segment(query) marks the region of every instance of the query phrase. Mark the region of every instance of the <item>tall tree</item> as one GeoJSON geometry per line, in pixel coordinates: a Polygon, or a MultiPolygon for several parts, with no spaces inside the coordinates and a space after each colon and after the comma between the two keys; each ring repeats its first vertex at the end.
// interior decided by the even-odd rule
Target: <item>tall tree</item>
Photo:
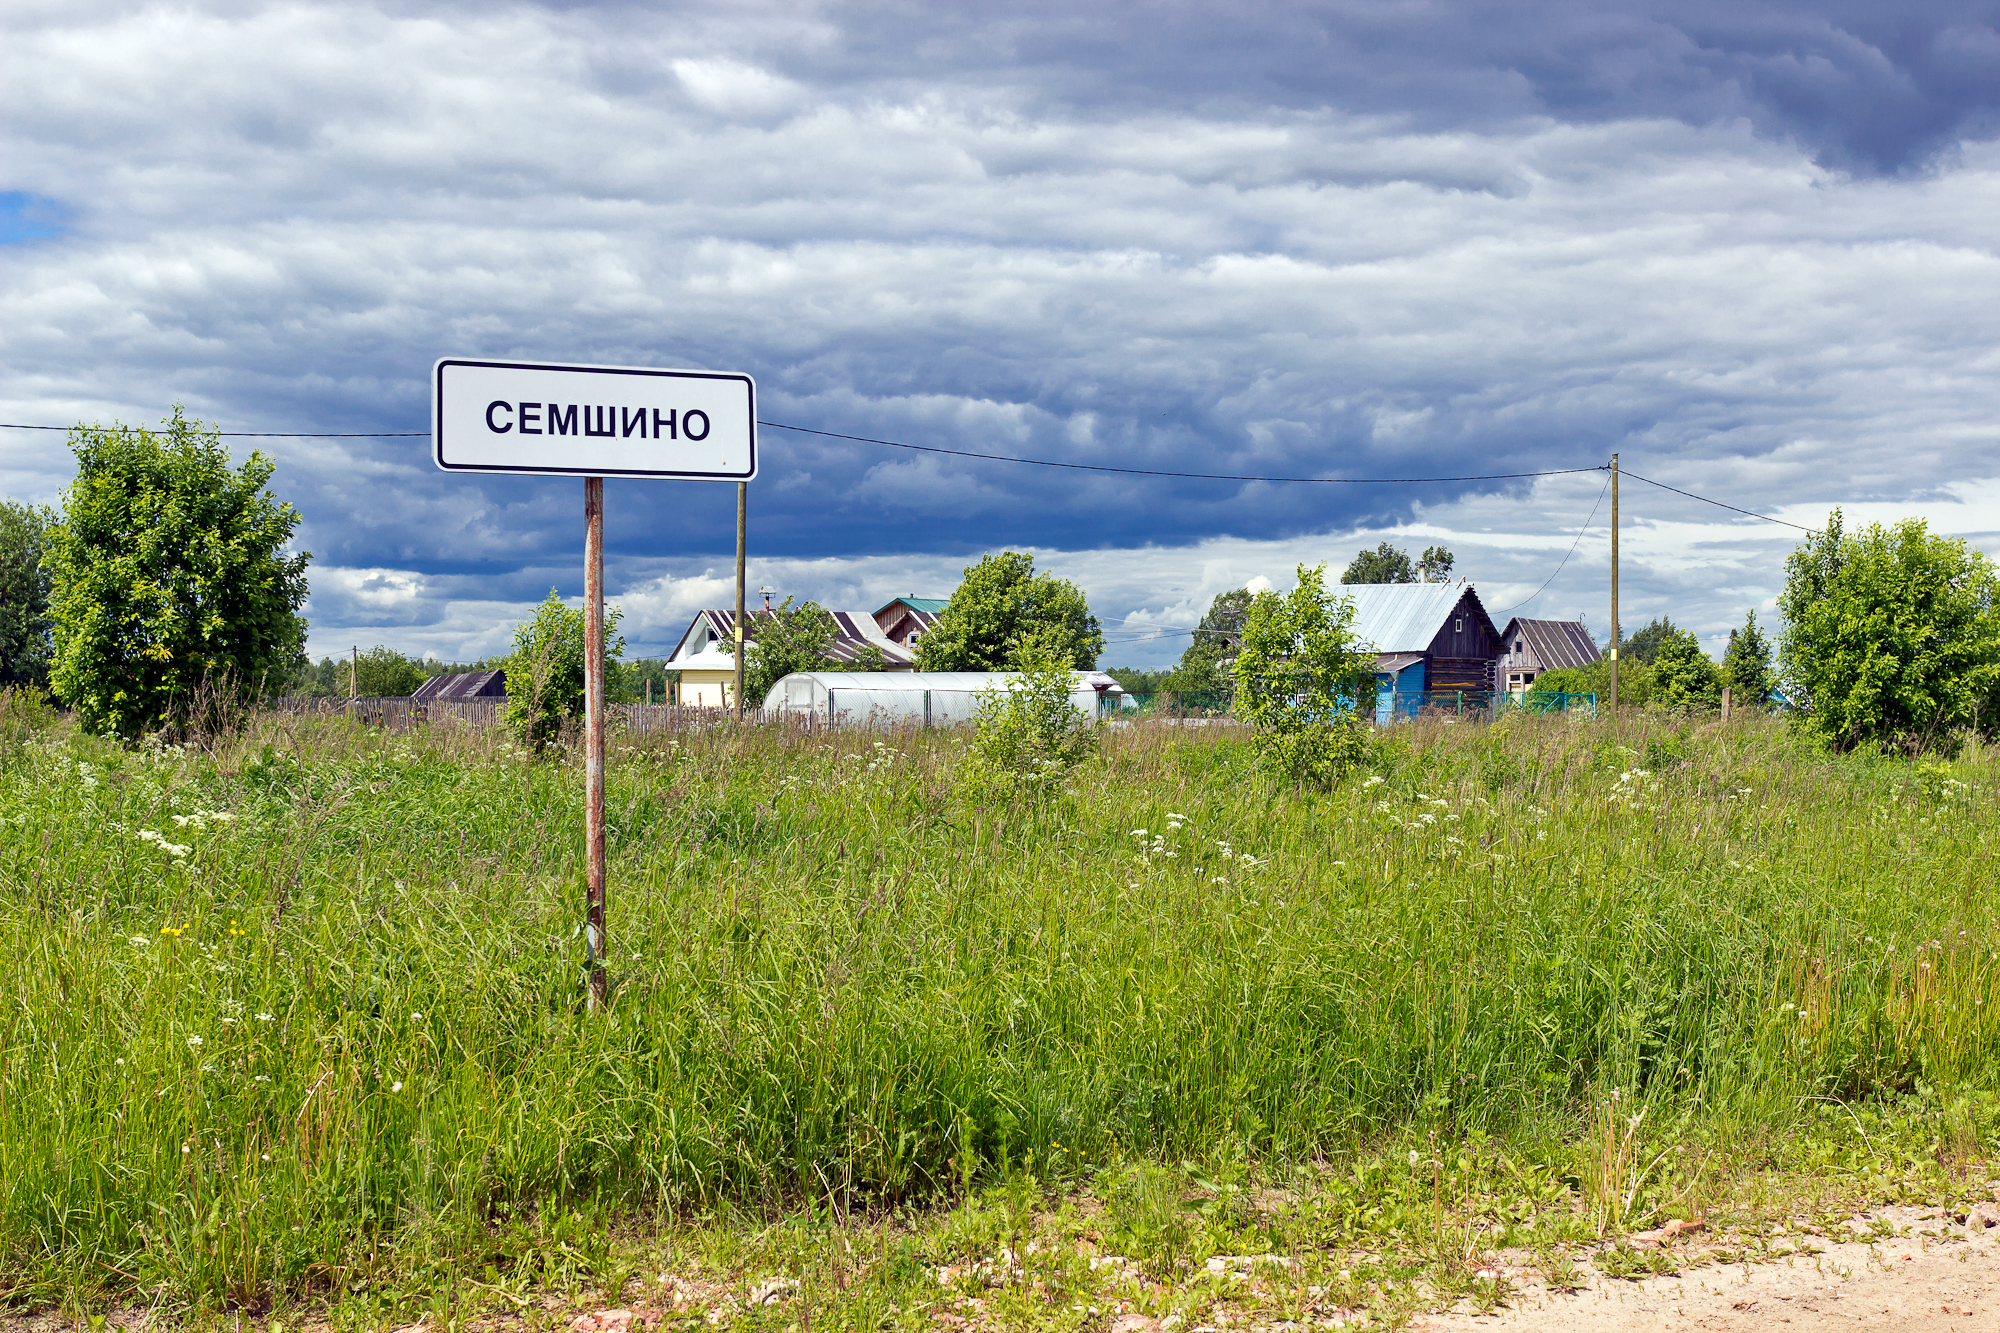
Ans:
{"type": "Polygon", "coordinates": [[[277,689],[302,665],[306,623],[296,612],[306,599],[309,553],[285,553],[300,516],[265,489],[276,465],[256,451],[235,470],[217,432],[191,420],[177,404],[162,431],[78,426],[70,433],[79,473],[65,495],[62,518],[49,529],[53,634],[52,686],[87,730],[133,738],[164,723],[185,724],[190,709],[277,689]]]}
{"type": "Polygon", "coordinates": [[[1836,751],[1876,744],[1910,753],[1952,744],[1957,729],[1973,727],[1990,736],[2000,730],[2000,582],[1990,559],[1961,539],[1932,535],[1920,519],[1848,534],[1837,509],[1824,530],[1808,534],[1788,560],[1786,586],[1778,605],[1787,622],[1780,649],[1787,694],[1808,734],[1836,751]]]}
{"type": "Polygon", "coordinates": [[[1413,560],[1408,552],[1394,547],[1385,541],[1372,551],[1362,550],[1347,567],[1339,579],[1343,585],[1430,582],[1442,582],[1450,575],[1455,563],[1455,556],[1444,546],[1428,546],[1417,560],[1413,560]]]}
{"type": "Polygon", "coordinates": [[[1718,707],[1724,682],[1723,673],[1703,651],[1696,636],[1691,631],[1675,630],[1659,640],[1651,663],[1655,698],[1672,709],[1703,710],[1718,707]]]}
{"type": "Polygon", "coordinates": [[[1413,583],[1417,581],[1416,569],[1407,552],[1393,547],[1385,540],[1373,551],[1362,550],[1349,564],[1340,577],[1341,584],[1370,584],[1413,583]]]}
{"type": "Polygon", "coordinates": [[[50,574],[45,558],[52,513],[45,507],[30,506],[9,500],[0,503],[0,686],[46,684],[51,653],[49,616],[50,574]]]}
{"type": "Polygon", "coordinates": [[[1227,695],[1233,691],[1234,682],[1230,667],[1242,640],[1244,622],[1254,597],[1246,587],[1226,591],[1214,597],[1165,688],[1178,695],[1215,694],[1227,695]]]}
{"type": "MultiPolygon", "coordinates": [[[[399,697],[411,695],[425,683],[427,675],[422,666],[399,651],[382,645],[378,645],[359,655],[358,694],[365,697],[399,697]]],[[[340,674],[343,684],[355,674],[351,660],[340,674]]]]}
{"type": "Polygon", "coordinates": [[[1072,582],[1047,574],[1035,574],[1030,554],[1008,551],[986,555],[977,565],[969,568],[934,626],[918,641],[917,666],[922,671],[983,671],[1008,669],[1016,648],[1032,639],[1061,650],[1078,670],[1093,668],[1104,641],[1100,623],[1090,611],[1083,591],[1072,582]]]}
{"type": "Polygon", "coordinates": [[[1628,637],[1621,648],[1620,661],[1635,660],[1649,665],[1654,662],[1663,645],[1681,633],[1668,616],[1659,616],[1628,637]]]}
{"type": "Polygon", "coordinates": [[[1748,611],[1743,628],[1731,630],[1722,665],[1724,675],[1737,700],[1746,705],[1763,705],[1768,702],[1775,687],[1770,643],[1757,623],[1755,609],[1748,611]]]}

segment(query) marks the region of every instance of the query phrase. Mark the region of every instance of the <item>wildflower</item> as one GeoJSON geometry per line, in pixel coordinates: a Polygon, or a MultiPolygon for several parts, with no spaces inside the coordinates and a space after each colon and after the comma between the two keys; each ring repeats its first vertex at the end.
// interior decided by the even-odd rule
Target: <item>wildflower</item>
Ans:
{"type": "Polygon", "coordinates": [[[272,1014],[265,1012],[260,1012],[254,1016],[257,1020],[265,1022],[274,1021],[272,1014]]]}
{"type": "Polygon", "coordinates": [[[1363,788],[1371,788],[1381,784],[1386,780],[1381,775],[1372,775],[1363,784],[1363,788]]]}
{"type": "Polygon", "coordinates": [[[204,1039],[198,1035],[187,1037],[186,1044],[191,1049],[199,1049],[204,1043],[204,1039]]]}
{"type": "Polygon", "coordinates": [[[415,1012],[411,1014],[411,1022],[423,1022],[426,1016],[420,1012],[415,1012]]]}
{"type": "Polygon", "coordinates": [[[404,1085],[402,1081],[397,1081],[392,1084],[391,1093],[400,1093],[403,1089],[404,1085]]]}
{"type": "Polygon", "coordinates": [[[1149,831],[1144,828],[1138,828],[1131,831],[1131,835],[1142,838],[1148,836],[1149,831]]]}
{"type": "Polygon", "coordinates": [[[1413,1168],[1419,1164],[1420,1158],[1420,1153],[1413,1149],[1408,1152],[1408,1163],[1413,1168]]]}

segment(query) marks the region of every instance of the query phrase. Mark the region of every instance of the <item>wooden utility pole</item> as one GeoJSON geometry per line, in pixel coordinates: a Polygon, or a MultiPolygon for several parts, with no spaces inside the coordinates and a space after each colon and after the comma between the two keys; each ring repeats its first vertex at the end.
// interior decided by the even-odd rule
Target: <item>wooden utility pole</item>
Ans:
{"type": "Polygon", "coordinates": [[[604,764],[605,669],[602,570],[603,562],[603,478],[588,476],[585,480],[586,545],[584,650],[587,908],[586,931],[590,968],[589,991],[591,1008],[599,1008],[607,1002],[606,860],[605,847],[604,764]]]}
{"type": "Polygon", "coordinates": [[[747,482],[738,482],[738,495],[736,537],[735,629],[734,643],[735,681],[734,687],[737,717],[742,718],[744,708],[745,663],[744,658],[744,626],[746,611],[746,548],[747,482]]]}
{"type": "Polygon", "coordinates": [[[1615,726],[1619,695],[1619,648],[1621,641],[1619,610],[1619,534],[1619,456],[1615,451],[1611,458],[1612,515],[1611,520],[1611,635],[1610,706],[1615,726]]]}
{"type": "Polygon", "coordinates": [[[351,647],[350,692],[350,698],[358,698],[358,644],[351,647]]]}

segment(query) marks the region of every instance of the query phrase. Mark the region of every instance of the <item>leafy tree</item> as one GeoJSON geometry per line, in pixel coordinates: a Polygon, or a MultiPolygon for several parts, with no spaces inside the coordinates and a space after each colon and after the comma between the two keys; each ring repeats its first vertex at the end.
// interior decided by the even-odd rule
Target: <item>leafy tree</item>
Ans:
{"type": "Polygon", "coordinates": [[[917,668],[923,671],[978,671],[1006,669],[1016,648],[1031,639],[1058,645],[1076,669],[1092,669],[1103,646],[1103,633],[1080,587],[1050,574],[1035,574],[1031,554],[1007,551],[987,556],[968,570],[935,624],[917,643],[917,668]]]}
{"type": "Polygon", "coordinates": [[[1135,668],[1107,668],[1106,673],[1112,676],[1131,695],[1155,695],[1167,689],[1175,674],[1174,669],[1162,670],[1135,668]]]}
{"type": "Polygon", "coordinates": [[[1362,550],[1341,574],[1341,584],[1367,584],[1412,583],[1417,581],[1416,569],[1408,554],[1384,541],[1373,551],[1362,550]]]}
{"type": "Polygon", "coordinates": [[[55,518],[51,510],[10,501],[0,502],[0,687],[47,683],[51,647],[49,617],[50,573],[45,558],[48,542],[48,528],[55,518]]]}
{"type": "MultiPolygon", "coordinates": [[[[1695,635],[1690,631],[1676,630],[1660,640],[1651,663],[1654,698],[1670,708],[1685,710],[1718,708],[1725,679],[1719,667],[1703,652],[1695,635]]],[[[1621,703],[1624,694],[1621,672],[1621,703]]]]}
{"type": "Polygon", "coordinates": [[[1417,563],[1419,575],[1425,582],[1444,582],[1452,571],[1455,562],[1453,554],[1447,549],[1441,546],[1433,546],[1426,549],[1417,563]]]}
{"type": "Polygon", "coordinates": [[[411,695],[426,681],[427,675],[420,664],[394,649],[378,645],[359,655],[357,678],[352,659],[341,666],[340,679],[344,685],[354,676],[358,684],[357,694],[366,697],[399,697],[411,695]]]}
{"type": "Polygon", "coordinates": [[[1164,691],[1183,696],[1212,695],[1227,696],[1233,693],[1232,663],[1242,638],[1243,628],[1253,597],[1248,588],[1238,588],[1216,595],[1193,635],[1192,641],[1163,686],[1164,691]]]}
{"type": "MultiPolygon", "coordinates": [[[[1529,687],[1530,692],[1594,693],[1601,707],[1608,708],[1610,701],[1610,661],[1602,658],[1583,667],[1553,669],[1539,673],[1529,687]]],[[[1619,664],[1619,700],[1621,707],[1644,705],[1654,697],[1653,668],[1646,662],[1621,660],[1619,664]]]]}
{"type": "Polygon", "coordinates": [[[1771,662],[1771,647],[1766,637],[1757,624],[1755,609],[1747,612],[1745,626],[1731,630],[1722,665],[1723,672],[1736,700],[1744,704],[1761,706],[1767,703],[1773,694],[1776,682],[1771,662]]]}
{"type": "Polygon", "coordinates": [[[1078,707],[1074,695],[1078,687],[1069,639],[1059,627],[1029,639],[1015,647],[1010,664],[1021,675],[980,693],[975,704],[973,754],[982,780],[1019,791],[1047,791],[1099,748],[1101,727],[1093,716],[1078,707]]]}
{"type": "Polygon", "coordinates": [[[1256,594],[1246,616],[1241,647],[1234,661],[1238,713],[1254,728],[1253,739],[1262,761],[1274,773],[1300,783],[1327,784],[1366,755],[1366,741],[1360,701],[1374,702],[1373,654],[1362,651],[1354,639],[1352,598],[1327,596],[1324,585],[1325,567],[1300,566],[1297,588],[1282,596],[1268,590],[1256,594]]]}
{"type": "Polygon", "coordinates": [[[1821,744],[1839,751],[1874,743],[1912,753],[1951,744],[1956,728],[1973,727],[1990,736],[2000,727],[2000,591],[1991,560],[1962,540],[1930,534],[1921,519],[1847,534],[1837,509],[1825,530],[1808,534],[1788,560],[1786,586],[1778,605],[1787,622],[1780,644],[1783,678],[1804,729],[1821,744]]]}
{"type": "Polygon", "coordinates": [[[647,698],[650,684],[650,699],[655,704],[666,704],[672,697],[672,687],[680,681],[680,670],[669,668],[665,658],[644,658],[621,664],[610,682],[613,697],[622,702],[644,702],[647,698]]]}
{"type": "MultiPolygon", "coordinates": [[[[1681,632],[1667,616],[1659,616],[1626,639],[1620,650],[1620,669],[1633,661],[1651,665],[1663,645],[1681,632]]],[[[1621,696],[1623,682],[1621,670],[1621,696]]]]}
{"type": "Polygon", "coordinates": [[[808,601],[795,607],[790,596],[769,617],[756,620],[751,631],[756,635],[745,652],[745,705],[758,708],[775,683],[790,673],[845,668],[827,652],[840,633],[832,614],[815,601],[808,601]]]}
{"type": "Polygon", "coordinates": [[[264,489],[275,464],[257,452],[234,471],[219,436],[176,406],[163,431],[77,426],[70,435],[79,473],[66,494],[61,520],[49,529],[53,634],[52,684],[87,730],[133,738],[159,725],[207,726],[232,699],[273,692],[302,665],[306,622],[296,614],[306,597],[309,553],[284,554],[300,516],[264,489]]]}
{"type": "MultiPolygon", "coordinates": [[[[504,722],[518,737],[538,750],[559,739],[563,722],[582,718],[585,707],[584,610],[567,606],[554,588],[516,632],[513,651],[505,661],[507,700],[504,722]]],[[[616,631],[623,609],[609,605],[605,611],[605,655],[608,663],[623,655],[624,639],[616,631]]]]}
{"type": "Polygon", "coordinates": [[[1415,562],[1406,551],[1393,547],[1385,540],[1372,551],[1361,551],[1342,574],[1340,581],[1344,585],[1393,583],[1442,582],[1448,577],[1455,564],[1453,553],[1441,546],[1428,547],[1415,562]]]}

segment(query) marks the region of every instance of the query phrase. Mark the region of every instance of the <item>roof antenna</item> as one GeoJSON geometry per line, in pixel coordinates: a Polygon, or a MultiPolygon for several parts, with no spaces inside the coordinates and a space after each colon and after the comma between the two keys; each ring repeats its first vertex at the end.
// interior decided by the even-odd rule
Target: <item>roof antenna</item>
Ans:
{"type": "Polygon", "coordinates": [[[764,609],[768,612],[771,610],[770,599],[773,590],[767,587],[760,587],[759,591],[762,595],[764,600],[764,609]]]}

